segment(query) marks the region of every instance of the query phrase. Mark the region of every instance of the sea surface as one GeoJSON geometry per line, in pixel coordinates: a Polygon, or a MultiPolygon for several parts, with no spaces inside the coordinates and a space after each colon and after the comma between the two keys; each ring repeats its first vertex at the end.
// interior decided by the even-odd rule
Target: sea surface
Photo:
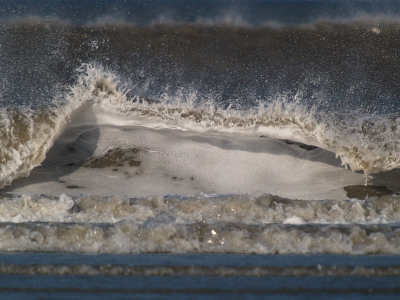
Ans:
{"type": "Polygon", "coordinates": [[[11,299],[132,298],[238,298],[309,299],[313,297],[336,299],[400,297],[400,120],[400,3],[396,1],[253,0],[221,1],[204,0],[104,1],[52,1],[0,0],[0,295],[11,299]]]}

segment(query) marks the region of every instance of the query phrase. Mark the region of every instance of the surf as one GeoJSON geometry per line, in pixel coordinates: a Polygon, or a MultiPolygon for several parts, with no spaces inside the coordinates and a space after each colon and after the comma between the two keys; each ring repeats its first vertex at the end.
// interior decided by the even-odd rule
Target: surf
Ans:
{"type": "MultiPolygon", "coordinates": [[[[56,196],[64,192],[76,196],[82,193],[102,195],[126,195],[132,197],[175,194],[192,195],[201,192],[212,194],[246,193],[260,195],[266,192],[290,198],[311,199],[346,199],[345,186],[360,185],[365,181],[365,177],[377,172],[394,170],[398,167],[397,116],[368,116],[353,118],[351,122],[341,116],[323,116],[320,112],[306,109],[302,104],[301,94],[294,100],[283,96],[277,97],[271,101],[261,102],[254,109],[242,110],[218,107],[215,102],[203,100],[197,93],[164,94],[155,100],[133,92],[132,84],[100,64],[84,64],[78,69],[76,82],[50,104],[39,109],[27,111],[22,119],[15,111],[3,110],[4,130],[10,130],[4,136],[2,152],[9,153],[2,167],[2,184],[9,185],[15,181],[5,192],[39,194],[42,189],[56,196]],[[362,170],[364,174],[349,172],[341,165],[349,165],[353,171],[362,170]],[[28,175],[27,179],[14,180],[28,175]],[[109,184],[103,184],[105,177],[109,184]]],[[[387,185],[394,192],[399,188],[393,181],[387,182],[380,174],[372,176],[371,183],[387,185]]]]}

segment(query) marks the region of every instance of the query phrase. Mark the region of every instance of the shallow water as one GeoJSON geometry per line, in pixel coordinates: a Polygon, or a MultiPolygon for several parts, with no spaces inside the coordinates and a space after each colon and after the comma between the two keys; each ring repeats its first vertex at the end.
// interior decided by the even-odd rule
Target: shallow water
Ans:
{"type": "Polygon", "coordinates": [[[111,297],[122,299],[134,297],[150,299],[166,299],[172,297],[179,299],[191,298],[196,299],[217,299],[224,296],[236,299],[258,299],[268,297],[273,299],[321,297],[325,299],[337,299],[361,297],[368,299],[375,299],[379,297],[396,297],[398,292],[398,275],[400,271],[397,256],[345,256],[329,255],[317,256],[291,255],[287,256],[233,255],[229,254],[219,255],[175,255],[167,254],[125,255],[36,254],[21,253],[19,254],[1,254],[0,259],[0,269],[2,280],[0,293],[9,299],[20,297],[27,299],[38,299],[42,297],[48,297],[60,299],[69,299],[73,297],[83,297],[87,299],[105,299],[111,297]]]}

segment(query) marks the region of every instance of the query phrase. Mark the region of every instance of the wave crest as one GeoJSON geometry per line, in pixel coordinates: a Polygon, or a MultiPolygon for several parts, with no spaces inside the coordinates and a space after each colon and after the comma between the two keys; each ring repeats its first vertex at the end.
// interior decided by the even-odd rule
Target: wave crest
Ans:
{"type": "MultiPolygon", "coordinates": [[[[398,114],[386,115],[361,115],[354,111],[339,114],[328,111],[319,111],[315,108],[310,108],[302,104],[304,99],[300,93],[290,99],[285,95],[279,95],[272,99],[267,99],[260,101],[258,107],[249,110],[225,109],[220,107],[212,100],[204,100],[193,91],[184,92],[174,95],[163,94],[157,99],[151,99],[133,94],[127,86],[116,94],[114,87],[118,85],[123,86],[115,76],[106,81],[96,81],[96,85],[100,83],[103,95],[98,101],[104,106],[120,112],[133,119],[148,123],[156,121],[192,130],[199,130],[226,131],[250,134],[263,134],[274,138],[291,140],[320,147],[335,153],[341,159],[344,166],[349,166],[353,171],[362,170],[366,175],[383,171],[388,171],[399,167],[400,146],[398,141],[400,137],[400,119],[398,114]]],[[[95,93],[100,90],[96,86],[95,93]]]]}
{"type": "Polygon", "coordinates": [[[181,91],[174,95],[163,94],[157,99],[146,98],[135,92],[136,87],[130,83],[121,79],[117,74],[97,64],[83,64],[79,69],[76,83],[50,105],[36,109],[3,109],[1,113],[0,128],[1,142],[0,157],[2,162],[0,166],[1,173],[0,186],[9,185],[13,179],[23,176],[28,176],[31,169],[39,165],[44,160],[45,155],[71,118],[76,110],[85,103],[91,103],[120,113],[132,121],[148,127],[155,123],[187,130],[214,131],[254,135],[266,135],[274,138],[291,140],[309,145],[320,147],[333,152],[342,160],[343,165],[348,166],[354,171],[363,170],[366,175],[383,171],[388,171],[399,167],[400,146],[398,141],[400,136],[400,119],[398,114],[377,116],[365,115],[358,115],[353,112],[346,114],[333,114],[308,108],[302,104],[303,99],[300,94],[295,101],[284,96],[279,96],[259,102],[258,107],[246,110],[240,110],[220,107],[212,100],[205,101],[193,91],[181,91]]]}

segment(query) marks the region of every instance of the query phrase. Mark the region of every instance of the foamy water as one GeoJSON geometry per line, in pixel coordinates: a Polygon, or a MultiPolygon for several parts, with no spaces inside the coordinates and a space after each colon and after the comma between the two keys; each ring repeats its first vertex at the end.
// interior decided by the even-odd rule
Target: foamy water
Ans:
{"type": "MultiPolygon", "coordinates": [[[[21,154],[8,157],[2,173],[4,185],[14,181],[5,191],[0,207],[2,239],[2,251],[48,251],[101,253],[186,252],[251,253],[326,253],[349,254],[397,253],[398,196],[393,191],[362,186],[368,173],[384,167],[387,172],[398,165],[390,141],[396,131],[393,125],[398,119],[392,116],[373,117],[355,122],[346,122],[335,129],[330,121],[317,119],[314,112],[305,112],[297,102],[287,104],[279,98],[270,105],[260,104],[257,109],[242,111],[218,108],[214,103],[199,104],[196,97],[153,100],[130,95],[129,86],[114,73],[96,65],[83,65],[78,71],[78,81],[41,116],[38,110],[25,113],[22,119],[8,117],[23,113],[14,109],[2,117],[15,125],[9,127],[10,142],[2,144],[7,153],[25,148],[27,159],[21,159],[21,154]],[[373,128],[392,128],[377,135],[376,130],[358,131],[360,122],[373,128]],[[345,170],[343,163],[355,169],[363,169],[366,174],[345,170]],[[383,142],[388,145],[385,149],[377,146],[383,142]],[[348,130],[333,133],[344,126],[348,130]],[[369,143],[357,144],[361,138],[369,143]],[[19,162],[20,167],[12,169],[19,162]]],[[[370,180],[382,183],[392,189],[398,188],[394,182],[386,178],[372,175],[370,180]]]]}

